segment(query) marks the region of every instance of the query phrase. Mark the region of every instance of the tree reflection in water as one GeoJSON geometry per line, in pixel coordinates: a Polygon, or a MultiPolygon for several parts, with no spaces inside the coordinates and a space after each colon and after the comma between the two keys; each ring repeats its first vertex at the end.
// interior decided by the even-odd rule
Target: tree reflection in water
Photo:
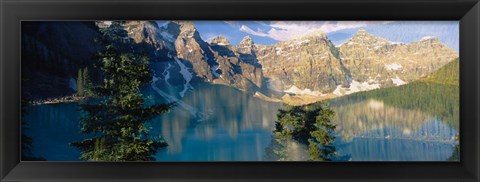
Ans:
{"type": "Polygon", "coordinates": [[[283,109],[279,109],[277,115],[278,120],[275,124],[275,129],[273,132],[271,144],[266,147],[266,160],[285,161],[303,161],[307,160],[312,161],[325,161],[344,160],[348,159],[348,156],[339,156],[336,151],[336,147],[334,143],[335,139],[335,130],[336,126],[333,121],[335,114],[325,103],[317,103],[303,106],[293,106],[285,105],[283,109]]]}

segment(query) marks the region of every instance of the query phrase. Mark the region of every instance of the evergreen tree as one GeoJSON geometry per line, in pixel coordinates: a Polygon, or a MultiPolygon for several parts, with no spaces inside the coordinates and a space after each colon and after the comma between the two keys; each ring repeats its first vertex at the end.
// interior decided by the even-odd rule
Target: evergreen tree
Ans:
{"type": "Polygon", "coordinates": [[[145,123],[155,117],[169,110],[173,105],[173,103],[148,106],[144,105],[144,99],[140,91],[141,86],[151,81],[151,75],[147,57],[140,53],[136,52],[134,46],[128,38],[126,33],[119,22],[113,22],[111,26],[101,29],[102,36],[99,42],[105,49],[99,54],[101,64],[100,66],[104,79],[103,85],[91,89],[95,96],[101,97],[101,101],[92,102],[81,105],[81,110],[85,112],[86,116],[81,119],[82,132],[90,134],[94,134],[94,137],[80,141],[72,143],[72,145],[82,150],[81,159],[85,160],[104,161],[147,161],[154,160],[153,156],[159,148],[168,146],[161,138],[154,138],[149,136],[145,123]]]}
{"type": "MultiPolygon", "coordinates": [[[[446,160],[451,161],[460,161],[460,146],[461,145],[457,144],[453,147],[453,150],[452,155],[446,160]]],[[[458,137],[460,136],[456,136],[455,139],[458,142],[460,138],[458,137]]]]}
{"type": "Polygon", "coordinates": [[[88,66],[84,68],[80,68],[78,71],[77,82],[77,95],[82,96],[92,96],[93,92],[92,91],[93,84],[90,78],[90,74],[88,66]]]}
{"type": "Polygon", "coordinates": [[[83,75],[82,84],[83,82],[82,88],[85,96],[91,96],[92,94],[91,88],[93,87],[93,84],[90,78],[90,73],[88,67],[85,67],[83,70],[82,77],[83,75]]]}
{"type": "Polygon", "coordinates": [[[285,105],[285,109],[280,109],[277,114],[278,121],[275,124],[275,128],[271,146],[267,148],[267,153],[273,156],[267,156],[267,158],[276,158],[279,160],[285,160],[288,156],[286,142],[292,140],[302,144],[308,145],[309,160],[318,161],[329,161],[337,158],[336,149],[333,143],[335,139],[334,132],[336,126],[333,122],[334,113],[325,103],[316,103],[304,106],[293,106],[285,105]]]}
{"type": "Polygon", "coordinates": [[[82,69],[80,69],[78,70],[77,83],[77,94],[80,95],[80,96],[84,94],[84,84],[83,80],[84,78],[83,74],[82,69]]]}
{"type": "Polygon", "coordinates": [[[332,124],[331,120],[334,116],[333,110],[329,109],[322,109],[316,119],[315,127],[316,125],[316,130],[310,132],[311,138],[308,140],[309,144],[309,152],[310,160],[317,161],[329,161],[336,157],[336,153],[335,155],[336,148],[333,144],[335,139],[334,132],[336,125],[332,124]]]}
{"type": "MultiPolygon", "coordinates": [[[[46,160],[42,157],[35,156],[32,151],[32,147],[33,139],[25,133],[29,128],[28,124],[24,121],[24,117],[27,113],[27,107],[30,105],[28,96],[23,92],[22,91],[21,98],[21,117],[22,115],[21,122],[21,160],[24,161],[42,161],[46,160]]],[[[28,80],[24,74],[21,79],[23,85],[28,80]]]]}

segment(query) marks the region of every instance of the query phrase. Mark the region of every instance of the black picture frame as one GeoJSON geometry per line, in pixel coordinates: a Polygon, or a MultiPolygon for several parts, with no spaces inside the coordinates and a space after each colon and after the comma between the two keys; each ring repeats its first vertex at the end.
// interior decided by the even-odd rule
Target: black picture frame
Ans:
{"type": "Polygon", "coordinates": [[[472,182],[480,180],[479,106],[480,38],[480,4],[478,0],[325,0],[159,0],[115,0],[0,0],[0,36],[1,40],[0,83],[0,129],[1,133],[0,150],[0,181],[181,181],[453,181],[472,182]],[[107,162],[20,162],[20,21],[25,20],[152,20],[150,19],[167,20],[460,20],[460,108],[461,162],[346,162],[322,163],[308,162],[127,162],[123,163],[107,162]]]}

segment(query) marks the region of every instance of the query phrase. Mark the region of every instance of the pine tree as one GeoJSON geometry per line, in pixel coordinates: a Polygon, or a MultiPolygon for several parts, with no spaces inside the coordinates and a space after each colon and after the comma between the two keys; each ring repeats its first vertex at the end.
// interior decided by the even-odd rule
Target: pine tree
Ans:
{"type": "MultiPolygon", "coordinates": [[[[285,109],[280,109],[277,114],[278,121],[275,124],[274,137],[273,135],[272,146],[267,149],[274,152],[271,155],[275,156],[280,160],[286,159],[288,154],[285,142],[289,140],[292,140],[302,144],[308,145],[309,160],[318,161],[329,161],[335,159],[337,156],[335,147],[333,143],[335,139],[334,132],[336,126],[333,122],[334,113],[325,103],[317,103],[304,106],[291,106],[285,105],[285,109]]],[[[272,158],[271,156],[266,157],[272,158]]]]}
{"type": "Polygon", "coordinates": [[[333,110],[329,109],[322,109],[316,119],[315,127],[316,125],[316,130],[310,132],[311,138],[308,140],[309,144],[309,148],[308,152],[311,160],[316,161],[329,161],[336,157],[336,148],[333,144],[334,140],[335,140],[334,131],[336,127],[331,121],[334,116],[333,110]]]}
{"type": "Polygon", "coordinates": [[[136,52],[133,46],[126,36],[126,33],[118,22],[113,22],[111,26],[101,30],[102,36],[99,42],[104,46],[104,50],[99,54],[101,64],[100,66],[104,79],[104,83],[100,86],[92,89],[93,94],[102,98],[100,102],[93,102],[81,105],[81,110],[87,115],[81,119],[82,133],[95,134],[95,137],[72,143],[72,145],[82,150],[81,159],[85,160],[106,161],[147,161],[156,160],[153,156],[159,148],[168,146],[161,138],[156,138],[148,136],[148,130],[145,126],[146,122],[159,115],[170,110],[174,103],[145,106],[143,96],[140,92],[140,87],[144,84],[150,82],[152,77],[148,63],[148,58],[143,54],[136,52]]]}
{"type": "Polygon", "coordinates": [[[93,87],[90,77],[90,73],[88,67],[85,67],[83,70],[83,72],[82,77],[83,75],[82,84],[83,82],[82,88],[85,96],[88,96],[92,95],[91,88],[93,87]]]}
{"type": "MultiPolygon", "coordinates": [[[[453,147],[453,150],[452,155],[446,160],[451,161],[460,161],[460,145],[458,143],[453,147]]],[[[455,140],[458,142],[460,139],[458,135],[457,137],[456,135],[455,140]]]]}
{"type": "Polygon", "coordinates": [[[270,145],[266,147],[266,154],[265,159],[271,161],[287,161],[288,159],[288,148],[287,143],[289,139],[286,133],[281,124],[277,122],[276,124],[275,122],[275,129],[273,133],[270,145]]]}
{"type": "MultiPolygon", "coordinates": [[[[28,96],[22,90],[21,97],[21,116],[22,114],[21,121],[21,160],[24,161],[42,161],[46,160],[42,157],[35,156],[32,149],[33,139],[29,136],[26,134],[26,130],[30,129],[28,124],[24,121],[24,116],[27,115],[27,108],[30,104],[28,96]]],[[[25,84],[28,80],[26,75],[22,75],[21,82],[22,80],[22,84],[25,84]]]]}
{"type": "Polygon", "coordinates": [[[78,70],[77,83],[77,94],[81,96],[84,94],[84,84],[83,80],[84,78],[83,74],[82,69],[80,69],[78,70]]]}

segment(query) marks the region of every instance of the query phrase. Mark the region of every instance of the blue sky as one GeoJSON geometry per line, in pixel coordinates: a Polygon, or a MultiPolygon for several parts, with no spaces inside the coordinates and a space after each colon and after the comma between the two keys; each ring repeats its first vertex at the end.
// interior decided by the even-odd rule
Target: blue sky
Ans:
{"type": "Polygon", "coordinates": [[[223,35],[234,45],[238,44],[244,36],[249,35],[256,44],[273,44],[279,41],[287,40],[291,38],[313,30],[321,30],[326,33],[331,41],[336,45],[338,45],[349,39],[360,28],[364,28],[371,34],[396,42],[401,42],[408,43],[419,40],[423,37],[428,36],[433,36],[437,37],[448,46],[458,51],[459,47],[459,21],[194,21],[195,25],[201,36],[206,41],[218,35],[223,35]]]}

